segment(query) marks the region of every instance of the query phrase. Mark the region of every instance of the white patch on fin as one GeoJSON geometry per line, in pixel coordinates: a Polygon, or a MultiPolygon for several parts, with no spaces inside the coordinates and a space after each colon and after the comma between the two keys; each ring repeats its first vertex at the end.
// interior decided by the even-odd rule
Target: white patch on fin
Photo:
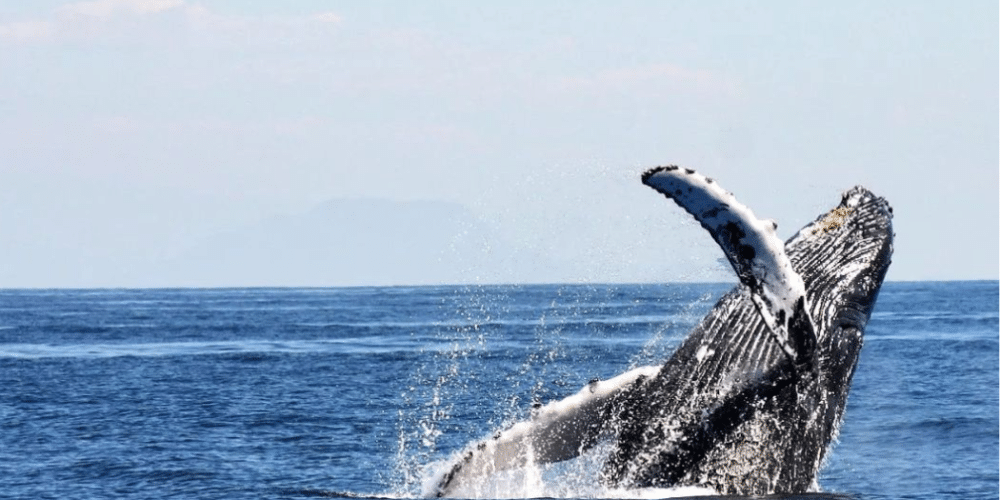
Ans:
{"type": "Polygon", "coordinates": [[[794,361],[805,359],[813,353],[797,352],[801,349],[811,349],[816,345],[815,330],[806,299],[803,279],[793,268],[784,250],[784,245],[775,232],[777,225],[774,221],[758,219],[752,211],[714,181],[692,170],[671,166],[653,168],[642,175],[643,183],[672,199],[701,223],[721,248],[741,281],[751,291],[751,299],[783,350],[794,361]],[[804,316],[796,331],[791,333],[789,328],[796,313],[804,316]],[[804,338],[791,339],[790,333],[804,338]]]}

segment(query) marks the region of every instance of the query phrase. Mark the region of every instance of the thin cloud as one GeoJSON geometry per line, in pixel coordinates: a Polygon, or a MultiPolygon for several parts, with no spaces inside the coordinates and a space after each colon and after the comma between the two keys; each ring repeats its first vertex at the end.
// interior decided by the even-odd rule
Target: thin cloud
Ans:
{"type": "Polygon", "coordinates": [[[155,14],[184,6],[185,2],[181,0],[93,0],[68,4],[57,8],[57,13],[72,16],[82,16],[100,19],[107,19],[115,15],[124,14],[135,14],[142,15],[155,14]]]}
{"type": "MultiPolygon", "coordinates": [[[[162,26],[163,22],[171,23],[174,29],[178,27],[210,35],[214,38],[224,40],[232,36],[242,43],[256,39],[271,42],[281,38],[292,39],[328,31],[330,26],[340,25],[344,20],[339,14],[329,11],[299,16],[235,16],[218,13],[202,5],[179,0],[91,0],[65,4],[54,9],[43,19],[23,20],[0,24],[0,41],[23,43],[54,41],[85,41],[100,37],[122,37],[133,39],[145,32],[141,28],[150,23],[160,23],[150,27],[162,26]]],[[[156,32],[152,29],[144,33],[156,32]]]]}
{"type": "Polygon", "coordinates": [[[341,16],[333,12],[324,12],[322,13],[314,14],[311,18],[316,21],[324,23],[336,24],[340,24],[343,20],[341,16]]]}
{"type": "Polygon", "coordinates": [[[47,40],[52,38],[56,30],[54,23],[47,21],[21,21],[0,25],[0,40],[5,40],[17,43],[35,42],[47,40]]]}

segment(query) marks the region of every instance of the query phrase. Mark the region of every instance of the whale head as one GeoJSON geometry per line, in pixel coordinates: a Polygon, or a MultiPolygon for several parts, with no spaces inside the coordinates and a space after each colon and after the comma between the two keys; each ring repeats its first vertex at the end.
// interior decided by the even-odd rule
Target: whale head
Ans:
{"type": "Polygon", "coordinates": [[[816,361],[823,389],[823,418],[816,423],[822,424],[824,433],[834,438],[845,408],[848,391],[863,343],[864,332],[890,264],[893,248],[892,209],[886,200],[875,195],[865,188],[858,186],[845,192],[839,205],[803,228],[786,243],[786,251],[795,268],[803,278],[817,336],[816,361]]]}

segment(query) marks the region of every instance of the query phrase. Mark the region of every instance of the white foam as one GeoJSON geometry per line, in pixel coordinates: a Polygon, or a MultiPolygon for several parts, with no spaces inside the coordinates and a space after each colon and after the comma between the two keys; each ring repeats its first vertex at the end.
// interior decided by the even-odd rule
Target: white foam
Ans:
{"type": "MultiPolygon", "coordinates": [[[[669,488],[612,488],[599,483],[600,469],[606,455],[606,449],[600,449],[588,453],[576,459],[556,464],[541,465],[532,463],[525,467],[495,473],[471,484],[464,484],[450,492],[448,497],[478,499],[539,498],[592,498],[615,499],[654,499],[717,495],[716,491],[710,487],[688,486],[669,488]]],[[[420,497],[432,497],[438,473],[428,475],[420,497]]],[[[442,472],[448,469],[450,462],[435,463],[435,472],[442,472]]]]}

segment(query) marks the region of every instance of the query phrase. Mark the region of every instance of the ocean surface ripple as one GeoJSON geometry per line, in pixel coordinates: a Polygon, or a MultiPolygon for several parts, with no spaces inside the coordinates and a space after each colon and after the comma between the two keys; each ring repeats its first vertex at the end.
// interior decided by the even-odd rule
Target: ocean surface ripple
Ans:
{"type": "MultiPolygon", "coordinates": [[[[531,404],[571,395],[590,380],[611,378],[631,367],[660,363],[731,284],[665,284],[661,285],[565,285],[286,289],[77,290],[0,290],[0,495],[12,498],[313,498],[407,498],[417,495],[430,470],[466,444],[524,416],[531,404]]],[[[819,480],[823,498],[890,499],[965,499],[998,497],[998,353],[1000,296],[997,281],[974,282],[892,282],[885,284],[868,329],[839,440],[819,480]]],[[[491,496],[590,498],[655,498],[700,493],[688,491],[618,491],[603,489],[594,479],[600,464],[587,457],[495,478],[491,496]]]]}

